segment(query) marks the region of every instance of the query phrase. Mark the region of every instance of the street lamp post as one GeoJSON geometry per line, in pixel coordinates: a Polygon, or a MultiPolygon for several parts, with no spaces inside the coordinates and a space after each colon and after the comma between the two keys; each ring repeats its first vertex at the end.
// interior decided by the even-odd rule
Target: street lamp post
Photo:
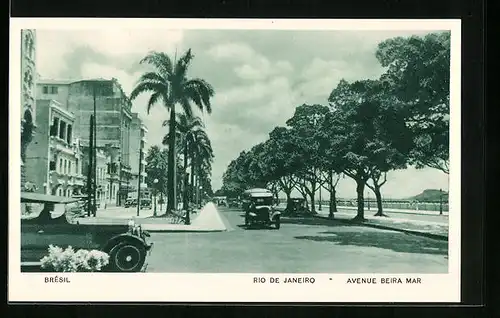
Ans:
{"type": "Polygon", "coordinates": [[[154,214],[152,215],[157,216],[157,205],[156,201],[157,197],[157,184],[159,180],[158,179],[154,179],[153,181],[154,185],[154,214]]]}
{"type": "Polygon", "coordinates": [[[322,209],[322,186],[320,186],[319,189],[319,203],[318,210],[321,211],[322,209]]]}

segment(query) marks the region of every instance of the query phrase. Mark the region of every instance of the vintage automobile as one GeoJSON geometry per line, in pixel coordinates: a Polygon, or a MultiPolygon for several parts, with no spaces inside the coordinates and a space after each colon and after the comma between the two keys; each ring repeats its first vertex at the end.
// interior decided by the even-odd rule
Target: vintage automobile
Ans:
{"type": "Polygon", "coordinates": [[[140,205],[140,209],[151,209],[152,207],[152,203],[151,199],[147,198],[142,198],[140,201],[141,207],[140,205]]]}
{"type": "Polygon", "coordinates": [[[125,201],[124,206],[125,208],[132,207],[138,206],[137,205],[137,199],[130,198],[125,201]]]}
{"type": "Polygon", "coordinates": [[[227,203],[229,208],[238,208],[240,205],[240,203],[238,199],[228,199],[227,203]]]}
{"type": "Polygon", "coordinates": [[[293,216],[308,215],[312,213],[309,210],[306,205],[306,200],[303,198],[291,198],[287,201],[287,205],[284,211],[284,214],[293,216]]]}
{"type": "Polygon", "coordinates": [[[275,209],[274,206],[275,199],[273,194],[270,190],[257,188],[247,190],[243,194],[243,208],[245,212],[245,226],[250,227],[257,224],[269,226],[273,223],[276,229],[280,229],[280,218],[281,212],[275,209]]]}
{"type": "Polygon", "coordinates": [[[139,272],[144,268],[147,256],[151,253],[153,243],[147,242],[148,232],[142,230],[140,225],[136,225],[133,220],[108,220],[96,218],[81,218],[77,215],[71,215],[70,210],[60,209],[59,215],[55,215],[55,207],[67,204],[79,199],[34,193],[21,192],[21,203],[38,206],[38,210],[28,215],[23,215],[21,219],[21,269],[31,270],[41,265],[40,261],[47,253],[50,244],[64,248],[71,246],[75,249],[95,249],[108,253],[110,257],[108,266],[104,271],[115,272],[139,272]]]}

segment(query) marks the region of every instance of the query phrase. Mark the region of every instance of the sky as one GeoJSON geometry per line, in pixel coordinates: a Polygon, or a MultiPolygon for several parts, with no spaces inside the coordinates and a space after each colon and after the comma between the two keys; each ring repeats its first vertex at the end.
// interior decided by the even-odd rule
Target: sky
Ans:
{"type": "MultiPolygon", "coordinates": [[[[377,44],[386,39],[397,36],[424,35],[430,31],[333,31],[306,30],[302,31],[282,30],[168,30],[163,29],[75,30],[44,30],[37,30],[37,72],[46,79],[117,78],[126,93],[130,93],[145,68],[138,63],[151,50],[164,51],[171,56],[179,56],[191,47],[194,57],[187,76],[203,78],[213,85],[216,93],[212,100],[212,114],[203,116],[208,134],[212,142],[215,156],[212,175],[212,185],[215,190],[221,187],[223,174],[228,164],[243,151],[266,139],[270,131],[277,126],[284,126],[287,119],[292,116],[296,107],[303,104],[321,103],[326,105],[329,94],[341,79],[352,80],[376,78],[384,71],[375,57],[377,44]]],[[[439,189],[448,190],[448,175],[433,169],[409,169],[389,172],[387,182],[382,189],[384,198],[406,198],[420,193],[426,189],[439,189]]],[[[138,112],[148,128],[148,145],[160,145],[167,129],[161,125],[169,114],[161,104],[154,105],[149,114],[145,111],[149,95],[140,95],[133,103],[132,111],[138,112]]],[[[338,182],[337,193],[338,197],[355,197],[355,183],[347,177],[338,182]]]]}

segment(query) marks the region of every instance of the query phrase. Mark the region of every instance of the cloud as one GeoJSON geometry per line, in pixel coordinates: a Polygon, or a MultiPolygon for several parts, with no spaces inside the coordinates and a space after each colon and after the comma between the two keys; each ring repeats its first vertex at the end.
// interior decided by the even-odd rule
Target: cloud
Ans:
{"type": "Polygon", "coordinates": [[[282,60],[272,63],[269,59],[255,51],[251,46],[240,43],[227,43],[213,46],[208,52],[214,59],[219,61],[223,60],[238,65],[234,67],[234,71],[239,78],[252,81],[259,80],[263,80],[273,76],[289,74],[293,71],[293,67],[290,62],[282,60]]]}

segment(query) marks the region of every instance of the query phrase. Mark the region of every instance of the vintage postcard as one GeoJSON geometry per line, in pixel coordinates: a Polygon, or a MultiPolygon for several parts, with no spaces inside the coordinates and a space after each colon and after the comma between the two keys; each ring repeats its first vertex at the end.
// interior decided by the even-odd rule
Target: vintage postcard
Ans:
{"type": "Polygon", "coordinates": [[[9,260],[9,301],[302,302],[460,302],[460,128],[461,26],[459,20],[294,20],[140,19],[11,19],[10,43],[9,260]]]}

